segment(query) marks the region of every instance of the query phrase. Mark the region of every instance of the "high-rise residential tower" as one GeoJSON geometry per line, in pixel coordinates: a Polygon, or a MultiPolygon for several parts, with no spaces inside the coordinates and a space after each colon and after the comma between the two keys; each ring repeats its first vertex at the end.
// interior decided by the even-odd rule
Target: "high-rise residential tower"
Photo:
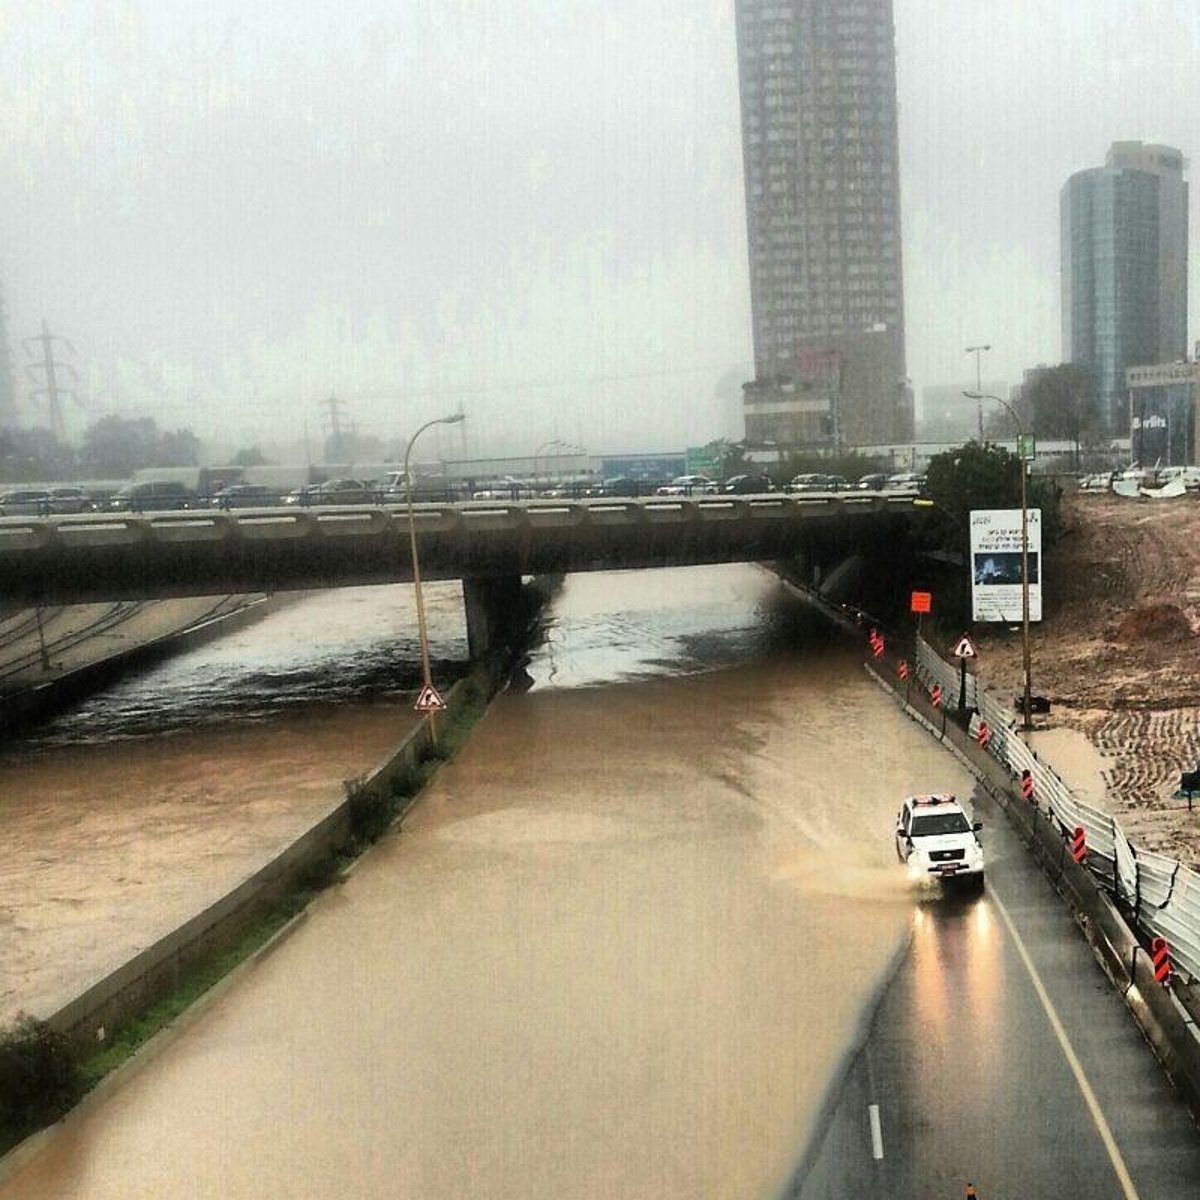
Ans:
{"type": "Polygon", "coordinates": [[[1183,177],[1187,165],[1179,149],[1138,142],[1114,142],[1104,165],[1071,175],[1060,194],[1063,360],[1088,366],[1095,375],[1106,425],[1113,435],[1127,432],[1129,419],[1125,372],[1129,366],[1171,362],[1187,355],[1187,302],[1188,186],[1183,177]]]}
{"type": "Polygon", "coordinates": [[[773,442],[782,447],[833,448],[908,440],[912,433],[912,401],[905,368],[895,57],[892,0],[735,0],[756,380],[744,389],[747,440],[754,444],[773,442]]]}

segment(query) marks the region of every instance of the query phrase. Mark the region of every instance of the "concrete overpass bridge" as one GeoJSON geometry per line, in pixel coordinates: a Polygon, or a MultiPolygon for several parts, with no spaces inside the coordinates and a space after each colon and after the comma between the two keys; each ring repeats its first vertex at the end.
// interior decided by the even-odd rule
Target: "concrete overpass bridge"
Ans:
{"type": "MultiPolygon", "coordinates": [[[[795,560],[812,579],[852,557],[891,563],[919,515],[908,495],[838,493],[822,494],[422,503],[413,507],[422,579],[462,579],[473,650],[484,647],[523,576],[597,570],[667,567],[737,561],[795,560]]],[[[0,519],[0,603],[17,607],[257,591],[272,592],[409,581],[413,577],[407,511],[402,505],[243,509],[233,512],[198,510],[139,514],[107,513],[0,519]]]]}

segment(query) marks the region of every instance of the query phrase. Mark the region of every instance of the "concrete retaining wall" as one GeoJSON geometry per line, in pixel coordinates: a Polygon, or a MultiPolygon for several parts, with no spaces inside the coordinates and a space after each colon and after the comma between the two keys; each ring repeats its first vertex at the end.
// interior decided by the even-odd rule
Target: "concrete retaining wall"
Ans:
{"type": "MultiPolygon", "coordinates": [[[[177,989],[182,978],[205,957],[234,945],[249,925],[329,859],[350,845],[353,835],[353,801],[348,797],[338,802],[307,832],[222,898],[100,980],[45,1020],[83,1053],[95,1049],[148,1006],[177,989]]],[[[452,720],[477,697],[491,698],[537,628],[543,608],[561,586],[562,576],[543,576],[524,587],[513,601],[517,608],[510,626],[511,644],[498,646],[446,694],[446,711],[435,719],[440,723],[452,720]]],[[[376,788],[385,791],[429,757],[435,739],[430,717],[425,719],[358,785],[366,791],[376,788]]]]}
{"type": "Polygon", "coordinates": [[[288,597],[273,596],[249,601],[245,605],[222,615],[209,618],[187,628],[119,651],[43,682],[0,696],[0,733],[7,736],[48,717],[109,685],[134,669],[148,666],[189,649],[195,648],[255,622],[292,600],[288,597]]]}
{"type": "MultiPolygon", "coordinates": [[[[247,927],[327,860],[350,845],[352,837],[351,801],[348,797],[335,804],[315,825],[226,895],[98,981],[45,1020],[83,1052],[98,1048],[133,1017],[177,988],[182,978],[205,957],[235,945],[247,927]]],[[[429,722],[423,720],[362,782],[363,787],[387,786],[428,757],[432,741],[429,722]]],[[[481,689],[490,696],[491,671],[484,667],[453,686],[446,697],[447,709],[441,720],[454,717],[481,689]]]]}

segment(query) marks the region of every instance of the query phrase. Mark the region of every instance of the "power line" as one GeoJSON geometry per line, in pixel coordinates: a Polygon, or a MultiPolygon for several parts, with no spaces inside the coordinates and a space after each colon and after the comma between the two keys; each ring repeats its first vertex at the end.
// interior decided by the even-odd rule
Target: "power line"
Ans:
{"type": "Polygon", "coordinates": [[[731,363],[725,362],[684,368],[673,368],[538,380],[514,381],[493,384],[473,383],[383,392],[371,391],[362,393],[363,398],[382,399],[444,395],[452,396],[554,388],[591,383],[601,383],[704,374],[731,369],[731,363]]]}
{"type": "Polygon", "coordinates": [[[69,396],[79,402],[73,389],[60,387],[58,381],[58,371],[68,372],[74,381],[78,381],[78,374],[72,364],[57,361],[54,356],[54,342],[62,342],[70,354],[75,355],[75,349],[67,339],[50,333],[44,319],[41,334],[22,340],[27,353],[33,356],[35,352],[30,348],[34,344],[40,344],[42,349],[42,362],[30,364],[26,368],[32,379],[44,385],[32,390],[31,396],[45,395],[48,399],[51,431],[58,441],[65,441],[65,427],[62,410],[62,397],[69,396]]]}
{"type": "MultiPolygon", "coordinates": [[[[509,381],[492,384],[478,383],[449,384],[411,389],[368,390],[354,394],[353,398],[361,400],[391,400],[443,396],[454,398],[474,395],[542,390],[596,383],[604,383],[689,376],[725,371],[743,365],[750,371],[748,364],[722,363],[697,366],[559,378],[509,381]]],[[[189,403],[148,401],[129,405],[139,411],[163,412],[183,410],[194,411],[194,405],[189,403]]],[[[276,401],[265,400],[255,404],[238,403],[239,412],[277,411],[278,405],[289,398],[281,394],[276,401]]],[[[339,398],[338,405],[345,403],[339,398]]]]}
{"type": "Polygon", "coordinates": [[[343,434],[342,417],[345,410],[345,403],[334,394],[331,394],[327,400],[321,403],[328,409],[327,415],[323,420],[328,426],[330,435],[335,445],[340,445],[343,434]]]}
{"type": "Polygon", "coordinates": [[[0,284],[0,428],[17,425],[17,417],[16,394],[8,334],[7,317],[3,288],[0,284]]]}

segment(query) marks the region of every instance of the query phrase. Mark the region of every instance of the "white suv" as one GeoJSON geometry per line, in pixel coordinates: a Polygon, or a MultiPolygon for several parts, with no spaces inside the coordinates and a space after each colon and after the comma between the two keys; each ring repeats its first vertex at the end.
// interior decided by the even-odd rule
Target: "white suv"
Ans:
{"type": "Polygon", "coordinates": [[[903,801],[896,823],[896,844],[899,858],[907,865],[911,878],[967,879],[981,887],[984,874],[983,850],[977,835],[982,826],[979,822],[972,823],[954,796],[944,794],[908,797],[903,801]]]}

